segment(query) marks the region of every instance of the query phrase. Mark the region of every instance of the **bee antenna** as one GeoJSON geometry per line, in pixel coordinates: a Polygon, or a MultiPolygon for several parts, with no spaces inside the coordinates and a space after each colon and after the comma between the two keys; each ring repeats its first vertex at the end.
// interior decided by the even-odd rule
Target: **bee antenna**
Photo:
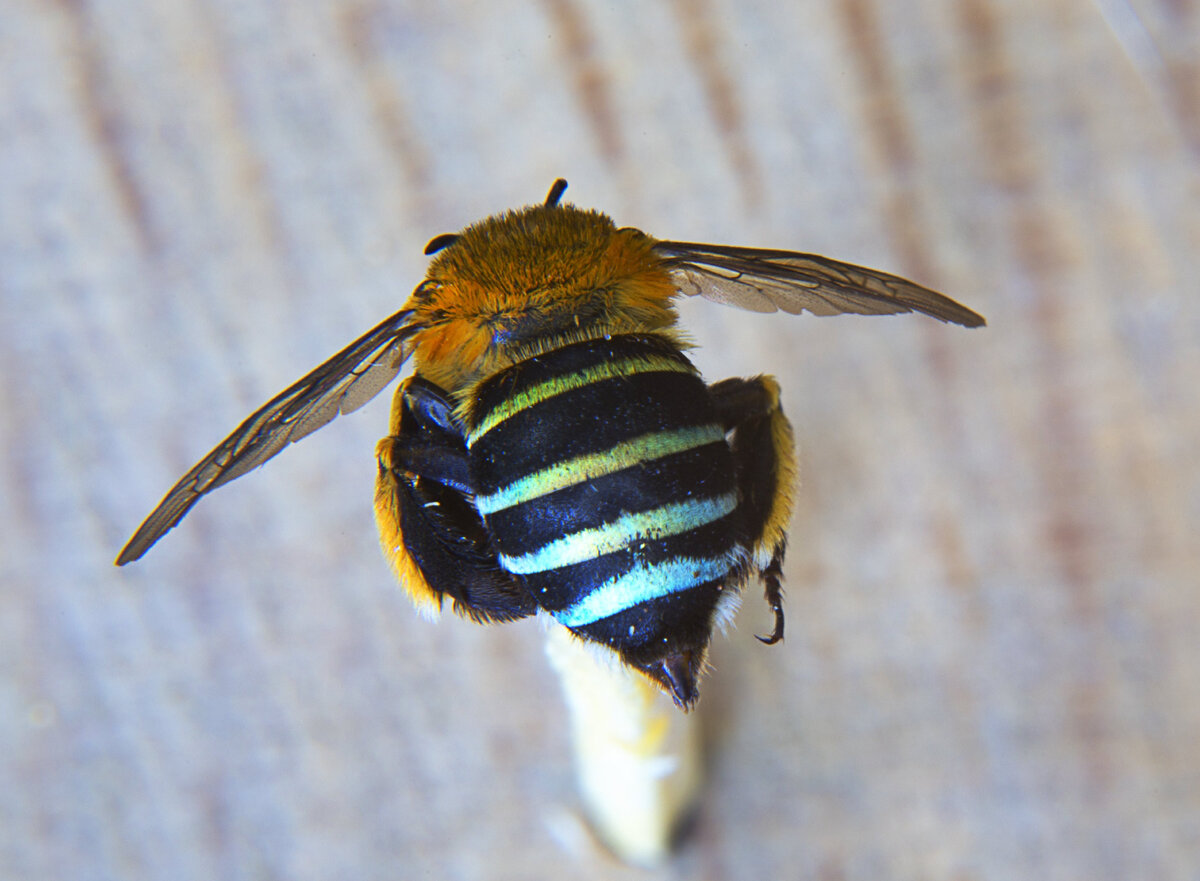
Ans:
{"type": "Polygon", "coordinates": [[[567,188],[568,184],[566,180],[562,178],[558,178],[553,184],[548,194],[544,203],[545,207],[556,207],[561,197],[567,188]]]}
{"type": "Polygon", "coordinates": [[[435,237],[429,241],[424,250],[424,255],[430,255],[451,245],[459,238],[459,235],[454,233],[445,233],[435,237]]]}

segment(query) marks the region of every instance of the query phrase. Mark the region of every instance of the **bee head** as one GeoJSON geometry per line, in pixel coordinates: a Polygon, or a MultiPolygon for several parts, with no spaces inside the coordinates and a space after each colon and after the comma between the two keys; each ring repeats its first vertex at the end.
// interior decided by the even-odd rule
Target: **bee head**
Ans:
{"type": "Polygon", "coordinates": [[[566,185],[561,179],[551,189],[544,203],[484,219],[455,234],[443,234],[430,241],[426,251],[436,253],[425,279],[407,305],[414,310],[413,323],[424,328],[414,343],[418,368],[452,387],[515,356],[517,350],[528,351],[580,339],[633,330],[649,331],[670,328],[677,319],[671,302],[676,290],[661,260],[653,251],[654,240],[634,228],[618,229],[607,215],[558,202],[566,185]]]}

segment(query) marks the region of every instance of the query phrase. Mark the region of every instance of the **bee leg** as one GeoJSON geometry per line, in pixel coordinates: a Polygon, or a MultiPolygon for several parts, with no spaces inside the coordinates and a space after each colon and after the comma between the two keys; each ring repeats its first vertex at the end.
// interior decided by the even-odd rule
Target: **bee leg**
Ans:
{"type": "Polygon", "coordinates": [[[451,398],[437,385],[419,376],[413,376],[405,380],[398,389],[393,401],[393,434],[399,426],[395,424],[397,417],[410,429],[417,428],[424,432],[435,432],[461,441],[465,450],[462,427],[454,412],[455,406],[451,398]]]}
{"type": "Polygon", "coordinates": [[[768,645],[783,640],[784,614],[782,600],[782,564],[786,547],[786,531],[792,510],[796,468],[792,429],[780,406],[778,385],[772,377],[762,376],[749,379],[729,379],[709,386],[719,416],[730,436],[740,495],[740,505],[754,564],[763,583],[766,599],[774,614],[775,624],[770,636],[758,638],[768,645]]]}
{"type": "Polygon", "coordinates": [[[398,389],[393,402],[392,434],[377,444],[378,472],[375,509],[382,547],[398,578],[418,606],[436,612],[445,596],[451,597],[455,610],[478,621],[505,621],[532,615],[537,608],[522,584],[501,568],[489,534],[469,495],[473,492],[465,442],[453,412],[453,405],[442,390],[424,380],[411,378],[398,389]]]}
{"type": "Polygon", "coordinates": [[[762,570],[760,574],[765,586],[765,595],[774,615],[774,625],[772,633],[767,637],[756,635],[757,639],[767,645],[773,645],[783,640],[785,619],[782,601],[782,564],[784,553],[784,546],[780,545],[767,568],[762,570]]]}

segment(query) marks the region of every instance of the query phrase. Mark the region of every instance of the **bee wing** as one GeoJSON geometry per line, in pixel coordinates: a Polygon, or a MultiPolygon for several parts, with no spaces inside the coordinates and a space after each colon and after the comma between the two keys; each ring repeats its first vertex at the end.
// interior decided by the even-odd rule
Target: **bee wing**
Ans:
{"type": "Polygon", "coordinates": [[[259,466],[288,446],[330,422],[339,414],[351,412],[366,403],[394,379],[411,353],[406,343],[417,328],[410,324],[411,310],[404,310],[391,316],[263,405],[181,478],[135,532],[116,560],[118,566],[139,559],[150,547],[179,522],[203,495],[259,466]]]}
{"type": "Polygon", "coordinates": [[[797,315],[805,310],[815,315],[854,314],[892,314],[914,311],[968,327],[983,326],[985,318],[939,293],[890,274],[806,253],[693,243],[660,241],[655,244],[654,251],[665,259],[679,292],[689,296],[699,295],[711,300],[758,312],[783,311],[797,315]]]}

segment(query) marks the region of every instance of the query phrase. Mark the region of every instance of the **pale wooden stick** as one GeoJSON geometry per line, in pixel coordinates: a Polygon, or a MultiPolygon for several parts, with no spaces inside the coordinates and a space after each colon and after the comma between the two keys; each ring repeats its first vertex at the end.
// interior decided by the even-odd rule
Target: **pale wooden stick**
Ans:
{"type": "Polygon", "coordinates": [[[659,864],[669,856],[676,833],[695,803],[702,780],[699,729],[695,713],[685,714],[645,677],[626,668],[602,648],[585,644],[559,625],[550,626],[545,649],[562,683],[570,715],[574,757],[582,798],[597,835],[622,860],[645,867],[659,864]]]}

